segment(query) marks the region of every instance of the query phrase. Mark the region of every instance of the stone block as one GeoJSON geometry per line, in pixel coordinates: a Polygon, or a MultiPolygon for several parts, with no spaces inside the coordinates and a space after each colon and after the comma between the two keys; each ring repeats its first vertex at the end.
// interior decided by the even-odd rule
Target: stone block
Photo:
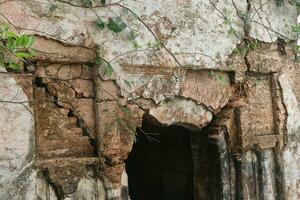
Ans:
{"type": "Polygon", "coordinates": [[[76,156],[80,157],[85,156],[90,156],[94,155],[94,148],[91,144],[88,136],[83,135],[82,127],[79,127],[75,124],[69,120],[73,118],[70,114],[71,110],[67,108],[61,108],[54,104],[54,99],[46,94],[44,88],[35,88],[35,99],[43,100],[36,104],[35,103],[36,126],[36,153],[39,159],[55,157],[63,157],[76,156]]]}
{"type": "Polygon", "coordinates": [[[191,100],[187,100],[179,98],[176,98],[172,101],[165,102],[160,106],[158,106],[155,108],[150,109],[149,114],[159,121],[162,124],[168,126],[174,124],[185,126],[191,128],[201,128],[208,124],[212,119],[212,113],[209,111],[203,106],[198,104],[191,100]]]}
{"type": "Polygon", "coordinates": [[[274,135],[274,116],[272,96],[270,84],[270,75],[260,75],[259,77],[253,76],[249,76],[247,81],[248,87],[247,98],[244,105],[239,109],[240,116],[241,136],[244,142],[243,146],[245,147],[253,142],[252,139],[254,136],[261,135],[259,136],[266,135],[274,135]]]}
{"type": "Polygon", "coordinates": [[[199,104],[203,104],[207,107],[211,107],[212,109],[216,109],[221,108],[228,103],[229,100],[232,95],[232,89],[230,85],[230,81],[229,76],[226,72],[218,72],[202,70],[201,71],[197,71],[187,70],[185,80],[181,89],[180,95],[186,98],[195,100],[199,104]]]}

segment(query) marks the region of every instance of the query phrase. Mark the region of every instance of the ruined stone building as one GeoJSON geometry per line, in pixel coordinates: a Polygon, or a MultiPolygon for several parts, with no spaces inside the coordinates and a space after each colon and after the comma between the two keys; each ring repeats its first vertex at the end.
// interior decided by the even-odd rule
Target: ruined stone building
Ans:
{"type": "Polygon", "coordinates": [[[0,67],[0,200],[194,200],[300,200],[300,67],[297,55],[297,1],[279,0],[108,0],[0,0],[0,23],[7,23],[16,34],[34,35],[35,41],[32,47],[35,51],[34,56],[25,62],[19,71],[0,67]]]}

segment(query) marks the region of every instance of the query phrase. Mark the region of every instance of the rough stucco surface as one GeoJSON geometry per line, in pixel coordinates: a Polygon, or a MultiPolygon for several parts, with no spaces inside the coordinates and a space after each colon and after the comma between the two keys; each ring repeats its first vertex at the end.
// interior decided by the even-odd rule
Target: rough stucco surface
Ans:
{"type": "MultiPolygon", "coordinates": [[[[126,1],[125,5],[132,9],[136,14],[142,18],[147,25],[168,48],[183,66],[195,68],[218,68],[225,67],[227,58],[241,41],[245,33],[244,27],[245,23],[242,16],[248,16],[247,23],[251,25],[250,36],[265,41],[274,41],[279,37],[274,34],[278,32],[288,39],[295,39],[296,35],[291,32],[291,28],[296,22],[296,8],[288,4],[278,9],[273,2],[263,2],[263,6],[259,6],[260,1],[256,0],[251,3],[251,9],[247,12],[247,1],[233,1],[225,0],[217,2],[208,0],[204,1],[162,1],[158,0],[153,2],[146,2],[126,1]],[[267,32],[264,26],[272,28],[267,32]]],[[[113,8],[128,24],[129,28],[120,34],[112,34],[106,29],[100,32],[93,24],[97,19],[93,12],[89,10],[71,6],[66,3],[53,3],[59,7],[52,12],[48,12],[52,4],[47,1],[42,3],[11,1],[0,5],[2,12],[16,27],[23,28],[23,32],[41,35],[72,45],[87,47],[92,47],[96,44],[101,45],[101,53],[106,60],[111,61],[114,67],[118,84],[126,91],[132,92],[146,82],[147,76],[139,74],[135,75],[124,73],[122,65],[126,64],[133,65],[166,66],[173,67],[178,65],[169,53],[163,48],[157,51],[152,51],[157,42],[144,25],[131,13],[118,6],[113,8]],[[139,33],[135,40],[140,47],[137,52],[129,38],[131,30],[139,33]],[[124,83],[124,79],[132,81],[131,87],[124,83]]],[[[83,48],[79,51],[81,56],[67,55],[63,52],[53,52],[53,48],[43,48],[44,53],[52,53],[47,57],[56,57],[60,60],[64,60],[68,56],[75,59],[86,60],[88,50],[83,48]]],[[[112,15],[110,9],[94,8],[104,20],[112,15]]],[[[79,1],[72,1],[75,5],[79,1]]]]}
{"type": "Polygon", "coordinates": [[[220,161],[224,167],[222,181],[225,198],[266,199],[277,199],[281,194],[287,199],[300,199],[300,151],[299,144],[300,122],[300,110],[299,63],[294,62],[294,52],[291,45],[296,36],[291,27],[296,24],[296,7],[287,3],[281,7],[275,6],[275,1],[261,0],[246,1],[234,0],[163,0],[145,1],[127,0],[120,3],[131,9],[134,14],[118,5],[90,9],[72,5],[81,5],[82,0],[58,1],[22,1],[13,0],[0,2],[1,21],[8,22],[16,32],[36,35],[36,43],[32,46],[36,49],[35,70],[32,74],[28,73],[29,79],[4,74],[0,76],[0,191],[0,199],[33,200],[37,197],[44,200],[118,199],[127,200],[128,196],[121,196],[127,188],[124,161],[131,150],[136,127],[140,126],[143,114],[148,113],[162,125],[178,124],[188,128],[199,129],[209,124],[208,137],[217,144],[221,154],[220,161]],[[118,14],[129,26],[122,32],[116,35],[107,29],[99,30],[95,24],[97,18],[95,11],[104,22],[118,14]],[[97,74],[85,65],[95,61],[97,44],[101,56],[112,64],[114,71],[111,77],[105,75],[105,66],[101,65],[97,74]],[[34,105],[34,114],[26,101],[41,98],[46,100],[34,105]],[[231,178],[225,177],[227,172],[234,176],[236,170],[237,177],[231,178]],[[38,174],[31,168],[34,162],[37,166],[38,174]],[[222,116],[222,109],[231,110],[222,116]],[[256,47],[249,46],[257,39],[256,47]],[[6,103],[12,100],[25,103],[6,103]],[[133,41],[132,32],[137,34],[133,41]],[[166,48],[158,44],[158,39],[166,48]],[[279,176],[282,180],[274,182],[279,176]],[[34,152],[38,157],[33,160],[34,152]]]}
{"type": "MultiPolygon", "coordinates": [[[[145,76],[126,74],[122,68],[123,64],[167,66],[178,66],[173,58],[162,48],[158,51],[153,51],[149,46],[155,46],[155,39],[149,32],[146,27],[129,12],[117,6],[113,9],[120,14],[120,16],[126,20],[130,28],[118,35],[109,33],[107,29],[100,31],[95,26],[90,24],[96,20],[96,16],[88,9],[77,8],[65,3],[54,3],[59,7],[52,12],[48,12],[52,4],[47,2],[39,4],[27,2],[13,1],[1,4],[0,8],[5,16],[17,27],[24,28],[26,33],[33,33],[55,39],[65,43],[78,46],[91,47],[97,44],[101,45],[103,57],[112,61],[116,74],[116,78],[120,86],[126,91],[133,91],[145,82],[145,76]],[[129,40],[130,30],[139,32],[136,40],[140,47],[139,51],[135,51],[134,46],[129,40]],[[133,81],[130,88],[124,83],[123,79],[133,81]],[[27,19],[24,23],[24,15],[27,19]]],[[[125,5],[129,6],[136,14],[142,18],[145,22],[165,44],[183,66],[190,66],[194,68],[213,68],[226,66],[226,60],[236,46],[241,40],[244,35],[244,21],[238,16],[237,11],[246,13],[247,7],[247,1],[233,1],[226,0],[218,2],[212,1],[216,8],[207,0],[205,1],[192,1],[182,2],[166,1],[146,2],[126,1],[125,5]],[[227,23],[223,16],[229,19],[232,29],[227,23]],[[231,32],[235,29],[236,35],[231,32]]],[[[254,1],[250,13],[251,37],[269,41],[265,28],[255,21],[261,16],[261,20],[271,22],[270,26],[275,28],[271,32],[273,42],[278,37],[274,36],[274,31],[286,29],[284,25],[292,26],[296,19],[296,9],[287,5],[287,7],[277,8],[271,12],[275,5],[274,3],[267,3],[258,8],[259,1],[254,1]],[[269,11],[271,15],[266,16],[269,11]]],[[[50,53],[50,57],[56,56],[58,60],[65,60],[66,56],[72,57],[78,60],[77,56],[51,50],[53,48],[43,48],[41,52],[50,53]]],[[[100,12],[104,19],[111,15],[110,10],[99,8],[95,10],[100,12]]],[[[81,48],[80,52],[81,60],[85,60],[88,49],[81,48]]],[[[289,31],[281,34],[293,39],[297,37],[289,31]]]]}
{"type": "Polygon", "coordinates": [[[291,25],[295,24],[297,16],[297,11],[296,6],[286,3],[285,6],[281,7],[276,6],[275,3],[268,3],[268,0],[256,0],[251,2],[251,19],[250,26],[251,24],[250,35],[251,37],[256,38],[261,41],[272,42],[276,41],[279,37],[283,39],[295,39],[296,34],[291,31],[291,25]]]}
{"type": "Polygon", "coordinates": [[[205,107],[201,105],[198,105],[194,102],[190,100],[174,99],[174,101],[165,103],[161,106],[157,108],[151,109],[150,108],[149,114],[156,118],[159,122],[163,124],[168,126],[174,124],[179,124],[187,126],[195,126],[198,128],[200,128],[204,126],[209,123],[212,119],[212,113],[208,111],[206,111],[205,107]]]}
{"type": "Polygon", "coordinates": [[[0,86],[1,101],[25,102],[23,103],[1,103],[0,108],[0,118],[1,122],[0,131],[0,199],[14,199],[18,200],[25,199],[35,199],[35,170],[33,170],[34,142],[34,122],[32,112],[28,102],[29,100],[21,87],[17,85],[16,81],[11,77],[2,73],[0,76],[1,81],[0,86]]]}
{"type": "Polygon", "coordinates": [[[293,89],[290,84],[287,76],[283,75],[279,79],[280,83],[282,87],[283,91],[284,102],[286,106],[288,115],[287,122],[287,145],[283,152],[282,151],[283,157],[283,163],[282,163],[285,175],[284,174],[284,179],[286,187],[285,191],[290,198],[291,199],[299,199],[300,195],[299,186],[300,188],[300,165],[299,167],[300,159],[300,136],[299,138],[300,130],[300,113],[299,104],[294,93],[293,89]]]}
{"type": "MultiPolygon", "coordinates": [[[[164,1],[158,0],[154,2],[146,2],[126,1],[126,4],[135,11],[138,16],[141,16],[150,27],[157,31],[158,36],[167,41],[170,48],[182,61],[186,60],[186,64],[201,65],[208,64],[215,66],[214,62],[210,57],[216,58],[219,54],[220,60],[224,62],[226,57],[239,41],[227,31],[230,30],[216,9],[215,11],[208,0],[204,1],[164,1]],[[219,48],[209,48],[218,44],[219,48]],[[185,40],[188,36],[192,40],[185,40]],[[210,15],[209,19],[206,15],[210,15]],[[210,27],[206,26],[210,23],[210,27]]],[[[106,40],[107,41],[102,48],[109,47],[110,51],[104,52],[111,58],[117,55],[124,53],[129,50],[134,50],[132,44],[125,42],[127,31],[119,36],[113,35],[108,36],[107,31],[103,31],[103,38],[96,28],[88,25],[91,22],[95,21],[96,17],[91,11],[87,9],[83,13],[81,8],[73,7],[67,4],[57,3],[60,8],[49,14],[49,8],[51,4],[46,2],[38,4],[34,2],[21,2],[13,1],[0,5],[4,15],[18,27],[29,29],[28,33],[37,31],[41,34],[50,37],[54,37],[71,44],[89,46],[93,41],[99,44],[106,40]],[[25,16],[28,20],[24,23],[23,19],[25,16]],[[14,7],[14,10],[9,8],[14,7]]],[[[152,43],[155,42],[154,38],[132,14],[125,12],[119,6],[114,9],[118,12],[127,20],[134,30],[140,29],[141,33],[138,39],[139,43],[146,49],[148,42],[152,43]]],[[[221,10],[226,9],[231,18],[238,33],[242,35],[242,22],[237,15],[231,1],[223,1],[215,5],[221,10]]],[[[139,54],[129,55],[124,58],[128,61],[133,58],[136,64],[141,64],[146,61],[151,63],[155,60],[148,60],[152,53],[146,51],[139,54]]],[[[165,52],[162,52],[163,62],[175,63],[165,52]]],[[[112,14],[106,9],[101,9],[101,16],[109,16],[112,14]]],[[[246,1],[236,4],[242,10],[246,10],[246,1]]],[[[78,4],[78,1],[73,2],[78,4]]],[[[154,54],[153,59],[156,59],[154,54]]]]}
{"type": "Polygon", "coordinates": [[[243,141],[243,146],[245,147],[254,141],[256,136],[270,135],[274,134],[274,121],[272,103],[272,96],[270,86],[270,77],[268,76],[254,77],[251,76],[247,78],[250,83],[248,95],[247,103],[240,108],[241,112],[240,116],[241,120],[241,129],[243,141]]]}
{"type": "Polygon", "coordinates": [[[186,73],[185,81],[181,89],[180,95],[186,98],[190,98],[194,100],[199,104],[204,104],[204,105],[213,109],[217,109],[226,105],[230,99],[232,91],[232,87],[230,87],[230,82],[229,75],[225,73],[221,73],[217,72],[212,75],[209,71],[202,73],[195,71],[190,71],[186,73]],[[222,80],[219,79],[222,78],[222,80]]]}

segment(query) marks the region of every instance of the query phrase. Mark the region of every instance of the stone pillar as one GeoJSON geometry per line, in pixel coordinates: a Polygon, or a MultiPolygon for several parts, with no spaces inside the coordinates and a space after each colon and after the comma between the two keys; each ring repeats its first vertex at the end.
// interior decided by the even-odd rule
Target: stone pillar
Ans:
{"type": "Polygon", "coordinates": [[[80,180],[78,184],[77,189],[74,200],[106,200],[106,192],[104,188],[104,185],[101,179],[97,178],[97,177],[93,169],[87,168],[86,175],[85,177],[80,180]]]}
{"type": "Polygon", "coordinates": [[[128,177],[126,172],[125,171],[122,173],[121,184],[121,200],[128,200],[129,196],[128,181],[128,177]]]}
{"type": "Polygon", "coordinates": [[[242,158],[241,163],[241,176],[242,196],[243,200],[259,200],[258,175],[258,166],[257,157],[254,151],[250,150],[246,152],[242,158]]]}
{"type": "MultiPolygon", "coordinates": [[[[299,168],[300,158],[300,136],[299,138],[300,132],[300,112],[299,103],[295,94],[295,89],[289,82],[289,78],[285,73],[279,77],[279,81],[282,88],[283,94],[283,100],[286,107],[287,113],[287,118],[286,125],[287,129],[286,136],[286,143],[281,153],[280,154],[281,158],[280,163],[282,169],[283,175],[284,194],[286,199],[297,200],[300,198],[300,192],[299,188],[300,186],[300,172],[299,168]]],[[[297,79],[297,86],[299,79],[297,79]]]]}
{"type": "Polygon", "coordinates": [[[226,142],[224,133],[222,131],[219,136],[218,145],[219,155],[220,161],[220,165],[221,193],[223,199],[230,200],[234,200],[235,198],[235,183],[236,185],[235,176],[235,171],[233,159],[228,146],[226,142]]]}
{"type": "Polygon", "coordinates": [[[273,200],[277,199],[276,191],[276,187],[275,183],[276,179],[276,175],[274,153],[272,149],[268,149],[266,150],[258,150],[257,153],[259,161],[259,171],[260,177],[259,182],[260,198],[258,199],[265,200],[273,200]]]}

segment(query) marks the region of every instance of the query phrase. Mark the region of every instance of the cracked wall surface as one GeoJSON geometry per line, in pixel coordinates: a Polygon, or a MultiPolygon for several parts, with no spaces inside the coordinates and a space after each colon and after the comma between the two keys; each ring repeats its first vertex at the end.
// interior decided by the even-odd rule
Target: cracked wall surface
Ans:
{"type": "MultiPolygon", "coordinates": [[[[220,164],[220,182],[213,190],[217,199],[300,199],[300,151],[299,147],[300,137],[300,68],[295,47],[297,35],[292,28],[296,24],[297,8],[287,2],[279,8],[274,1],[262,0],[226,0],[218,1],[210,0],[198,1],[194,0],[116,1],[108,1],[106,7],[94,3],[91,8],[85,8],[80,0],[62,1],[58,0],[26,1],[0,1],[0,19],[18,33],[33,34],[36,40],[33,46],[37,54],[19,73],[0,68],[0,199],[82,200],[128,199],[128,188],[124,162],[132,148],[137,128],[146,115],[162,126],[181,125],[196,133],[191,142],[195,170],[214,165],[216,158],[220,164]],[[127,28],[119,34],[95,26],[97,18],[107,20],[119,15],[127,23],[127,28]],[[202,141],[212,142],[215,147],[217,158],[202,155],[207,144],[202,141]],[[105,63],[95,63],[99,55],[113,67],[112,76],[107,76],[105,63]],[[203,159],[209,159],[203,165],[203,159]]],[[[203,199],[201,191],[209,191],[209,180],[205,186],[202,181],[208,175],[195,172],[196,200],[203,199]]]]}
{"type": "MultiPolygon", "coordinates": [[[[1,73],[1,81],[0,85],[1,97],[0,116],[1,120],[0,133],[1,140],[0,161],[0,193],[2,199],[35,199],[36,172],[34,169],[34,150],[35,146],[34,127],[34,119],[32,107],[28,101],[31,97],[25,93],[17,80],[21,77],[14,77],[1,73]],[[8,124],[13,120],[13,125],[8,127],[8,124]]],[[[28,92],[30,93],[30,80],[26,82],[29,84],[28,92]]],[[[21,78],[25,83],[26,81],[22,76],[21,78]]],[[[2,68],[1,72],[4,72],[2,68]]]]}

